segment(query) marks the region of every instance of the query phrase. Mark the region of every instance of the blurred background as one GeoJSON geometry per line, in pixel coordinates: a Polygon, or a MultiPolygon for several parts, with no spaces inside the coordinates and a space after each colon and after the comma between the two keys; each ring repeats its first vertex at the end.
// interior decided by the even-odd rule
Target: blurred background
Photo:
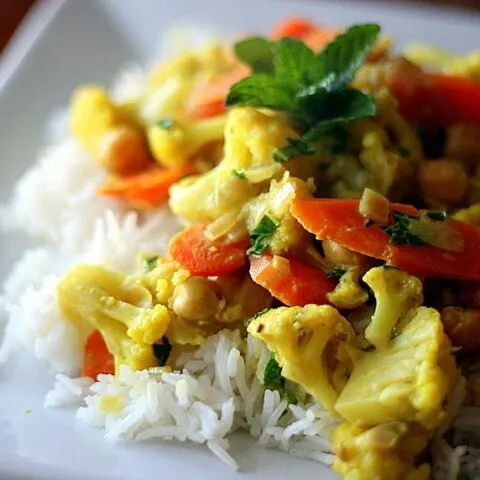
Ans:
{"type": "MultiPolygon", "coordinates": [[[[42,1],[57,1],[55,0],[0,0],[0,51],[4,48],[15,31],[22,19],[27,13],[30,8],[36,3],[42,1]]],[[[480,0],[400,0],[406,3],[421,3],[435,5],[450,5],[462,9],[473,9],[480,10],[480,0]]],[[[398,0],[376,0],[384,3],[398,0]]],[[[309,0],[313,2],[316,0],[309,0]]],[[[336,0],[340,2],[343,0],[336,0]]]]}

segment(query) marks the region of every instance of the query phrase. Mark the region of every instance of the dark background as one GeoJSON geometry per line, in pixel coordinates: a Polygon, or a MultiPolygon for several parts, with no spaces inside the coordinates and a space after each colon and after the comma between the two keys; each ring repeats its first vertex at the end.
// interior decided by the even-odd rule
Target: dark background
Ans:
{"type": "MultiPolygon", "coordinates": [[[[40,1],[56,1],[54,0],[0,0],[0,51],[2,50],[22,19],[34,3],[40,1]]],[[[418,2],[435,5],[444,4],[453,5],[463,9],[473,9],[480,10],[480,0],[402,0],[406,3],[414,3],[418,2]]],[[[389,2],[393,0],[376,0],[379,2],[389,2]]]]}

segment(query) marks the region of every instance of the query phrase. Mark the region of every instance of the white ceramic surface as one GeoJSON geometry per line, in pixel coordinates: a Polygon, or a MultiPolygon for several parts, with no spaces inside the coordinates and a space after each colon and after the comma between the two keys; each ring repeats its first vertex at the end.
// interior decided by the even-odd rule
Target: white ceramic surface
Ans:
{"type": "MultiPolygon", "coordinates": [[[[64,104],[75,85],[84,81],[109,82],[119,67],[132,60],[147,62],[158,48],[158,36],[167,25],[181,21],[196,22],[227,34],[268,31],[276,20],[288,14],[305,15],[327,23],[343,25],[356,22],[376,21],[397,38],[400,47],[412,39],[434,42],[443,47],[461,51],[480,46],[480,15],[399,4],[395,6],[354,0],[307,0],[303,2],[292,0],[69,0],[44,0],[31,14],[6,54],[0,60],[0,202],[9,195],[13,182],[30,164],[42,142],[43,123],[49,111],[64,104]]],[[[52,377],[46,369],[27,355],[22,354],[6,366],[0,366],[0,479],[79,480],[149,479],[156,478],[237,480],[241,478],[276,480],[317,478],[328,480],[336,478],[329,470],[312,462],[292,458],[278,452],[259,450],[243,435],[233,438],[232,454],[238,459],[242,473],[233,472],[218,462],[207,450],[190,445],[152,444],[136,445],[114,444],[103,441],[101,433],[76,421],[70,410],[43,410],[42,398],[52,384],[52,377]],[[31,413],[25,414],[23,409],[31,409],[31,413]],[[26,385],[19,383],[20,376],[26,385]]],[[[0,240],[0,279],[26,244],[25,238],[1,235],[0,240]]]]}

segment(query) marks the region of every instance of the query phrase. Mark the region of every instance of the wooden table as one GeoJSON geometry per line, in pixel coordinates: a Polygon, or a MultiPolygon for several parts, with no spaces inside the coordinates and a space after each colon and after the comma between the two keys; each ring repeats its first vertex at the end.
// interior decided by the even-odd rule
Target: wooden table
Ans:
{"type": "MultiPolygon", "coordinates": [[[[34,3],[41,0],[0,0],[0,51],[2,50],[22,19],[34,3]]],[[[480,0],[402,0],[412,3],[420,1],[423,3],[432,4],[446,4],[455,5],[464,8],[471,8],[480,10],[480,0]]],[[[393,1],[391,0],[377,0],[382,1],[393,1]]],[[[142,0],[138,0],[140,4],[142,0]]],[[[83,0],[75,0],[79,1],[83,0]]]]}

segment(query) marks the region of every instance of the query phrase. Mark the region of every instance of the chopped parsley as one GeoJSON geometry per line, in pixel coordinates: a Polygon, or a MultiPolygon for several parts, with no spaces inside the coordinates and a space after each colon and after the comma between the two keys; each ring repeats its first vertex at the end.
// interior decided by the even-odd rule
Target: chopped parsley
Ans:
{"type": "Polygon", "coordinates": [[[426,215],[427,217],[433,220],[439,221],[443,221],[447,219],[448,217],[448,213],[445,211],[430,211],[426,213],[426,215]]]}
{"type": "Polygon", "coordinates": [[[312,146],[319,139],[338,127],[343,126],[357,119],[374,116],[376,112],[376,104],[370,96],[358,90],[349,87],[357,70],[363,63],[380,32],[380,27],[375,24],[354,25],[337,37],[319,53],[314,52],[298,39],[284,38],[274,42],[257,37],[244,40],[235,46],[238,58],[252,67],[254,73],[232,86],[226,101],[226,106],[251,106],[283,111],[304,130],[302,137],[292,144],[291,142],[276,153],[276,161],[284,161],[302,152],[315,150],[312,146]]]}
{"type": "Polygon", "coordinates": [[[345,268],[341,267],[335,267],[333,268],[327,272],[327,277],[329,278],[338,279],[342,277],[347,271],[345,268]]]}
{"type": "Polygon", "coordinates": [[[162,343],[157,343],[153,344],[153,348],[154,354],[158,361],[160,366],[164,366],[168,360],[172,347],[165,335],[162,339],[162,343]]]}
{"type": "Polygon", "coordinates": [[[384,264],[383,267],[384,269],[391,270],[398,270],[398,267],[392,266],[394,265],[384,264]]]}
{"type": "Polygon", "coordinates": [[[410,231],[410,226],[412,221],[418,221],[418,217],[396,211],[392,213],[393,219],[393,224],[388,226],[381,226],[382,230],[386,232],[390,237],[390,243],[398,245],[425,245],[427,242],[415,234],[410,231]]]}
{"type": "Polygon", "coordinates": [[[252,245],[247,251],[247,255],[258,255],[264,252],[268,248],[270,240],[278,227],[278,224],[271,218],[267,215],[264,215],[260,221],[251,234],[250,238],[252,245]]]}
{"type": "Polygon", "coordinates": [[[285,383],[285,379],[282,377],[281,372],[282,370],[275,358],[274,354],[272,353],[270,358],[265,367],[263,374],[262,382],[265,387],[269,389],[278,389],[283,387],[285,383]]]}
{"type": "Polygon", "coordinates": [[[404,147],[399,147],[398,150],[399,155],[403,158],[409,158],[411,155],[411,151],[408,149],[404,147]]]}
{"type": "Polygon", "coordinates": [[[232,169],[232,175],[233,175],[238,178],[242,180],[247,180],[247,178],[243,170],[232,169]]]}
{"type": "Polygon", "coordinates": [[[160,127],[160,128],[168,130],[174,127],[174,120],[171,118],[165,118],[160,120],[156,123],[156,126],[160,127]]]}
{"type": "Polygon", "coordinates": [[[158,256],[154,256],[152,257],[148,257],[142,260],[142,269],[146,272],[148,272],[155,268],[157,264],[158,256]]]}

